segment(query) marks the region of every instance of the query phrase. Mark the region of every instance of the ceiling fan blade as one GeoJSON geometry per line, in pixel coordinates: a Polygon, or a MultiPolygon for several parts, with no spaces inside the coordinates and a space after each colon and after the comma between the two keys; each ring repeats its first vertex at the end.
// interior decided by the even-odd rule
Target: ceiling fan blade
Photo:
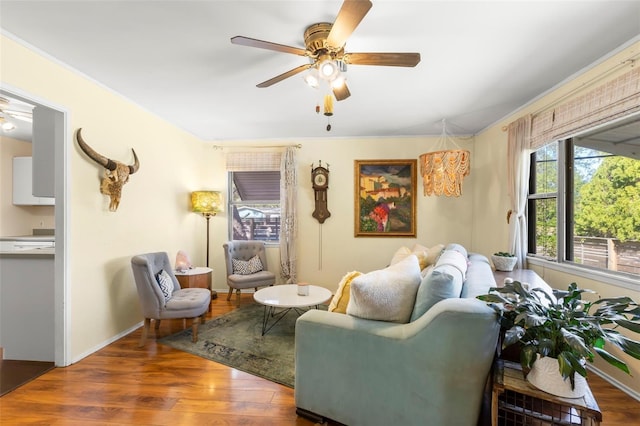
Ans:
{"type": "Polygon", "coordinates": [[[420,53],[348,53],[344,55],[344,60],[347,64],[360,65],[374,65],[387,66],[414,67],[421,61],[420,53]]]}
{"type": "Polygon", "coordinates": [[[268,87],[285,79],[295,75],[308,69],[313,65],[311,64],[305,64],[288,71],[273,78],[263,82],[257,85],[257,87],[262,88],[268,87]]]}
{"type": "Polygon", "coordinates": [[[333,88],[333,92],[335,97],[337,101],[341,101],[347,98],[351,95],[349,90],[345,82],[341,87],[333,88]]]}
{"type": "Polygon", "coordinates": [[[306,55],[306,50],[299,48],[270,42],[246,37],[242,36],[236,36],[231,38],[231,43],[234,44],[265,49],[279,52],[288,53],[304,56],[306,55]]]}
{"type": "Polygon", "coordinates": [[[362,20],[372,6],[371,0],[345,0],[338,14],[327,39],[327,44],[332,47],[337,48],[344,46],[345,42],[362,20]]]}

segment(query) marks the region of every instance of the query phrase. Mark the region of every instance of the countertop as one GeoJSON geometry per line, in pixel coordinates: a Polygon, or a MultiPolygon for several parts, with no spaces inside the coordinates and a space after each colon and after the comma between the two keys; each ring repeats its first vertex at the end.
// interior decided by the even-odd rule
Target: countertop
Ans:
{"type": "Polygon", "coordinates": [[[50,242],[55,241],[55,236],[51,235],[25,235],[21,236],[0,236],[0,241],[36,241],[50,242]]]}
{"type": "Polygon", "coordinates": [[[55,253],[55,248],[38,248],[34,249],[15,251],[0,251],[0,257],[53,257],[55,253]]]}
{"type": "Polygon", "coordinates": [[[23,235],[21,236],[8,236],[0,237],[0,256],[5,257],[17,257],[40,256],[52,257],[55,253],[55,235],[23,235]],[[41,247],[39,243],[42,243],[41,247]]]}

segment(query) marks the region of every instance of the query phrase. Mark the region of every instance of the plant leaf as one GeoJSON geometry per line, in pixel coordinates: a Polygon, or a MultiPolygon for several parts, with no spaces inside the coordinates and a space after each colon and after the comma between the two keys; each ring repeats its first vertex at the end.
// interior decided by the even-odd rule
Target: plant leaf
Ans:
{"type": "Polygon", "coordinates": [[[489,293],[491,294],[481,295],[477,296],[478,299],[486,302],[495,303],[510,303],[510,301],[497,294],[489,293]]]}
{"type": "Polygon", "coordinates": [[[637,359],[640,359],[640,342],[629,339],[616,331],[612,330],[604,330],[607,341],[611,342],[613,344],[618,347],[624,352],[629,355],[637,359]]]}
{"type": "Polygon", "coordinates": [[[629,374],[630,374],[629,368],[625,362],[612,355],[605,350],[594,346],[594,349],[598,355],[599,355],[604,359],[610,364],[629,374]]]}
{"type": "Polygon", "coordinates": [[[550,304],[555,304],[556,302],[557,301],[542,288],[537,287],[532,289],[531,288],[532,293],[541,293],[549,303],[550,304]]]}
{"type": "Polygon", "coordinates": [[[503,344],[503,348],[507,347],[518,342],[522,337],[525,333],[525,329],[519,326],[514,326],[506,331],[505,334],[503,344]]]}
{"type": "Polygon", "coordinates": [[[567,352],[566,351],[566,356],[567,358],[570,362],[572,367],[575,371],[576,372],[582,376],[585,377],[587,376],[587,371],[584,365],[583,360],[584,359],[576,357],[573,353],[567,352]]]}
{"type": "Polygon", "coordinates": [[[624,296],[619,296],[621,297],[609,298],[601,298],[593,302],[594,306],[596,304],[608,303],[615,304],[619,304],[619,303],[636,305],[636,303],[630,297],[624,296]]]}
{"type": "Polygon", "coordinates": [[[553,340],[546,338],[540,338],[538,344],[538,353],[539,353],[543,356],[549,356],[554,353],[553,352],[555,346],[553,340]]]}
{"type": "Polygon", "coordinates": [[[525,318],[525,325],[528,327],[533,327],[542,325],[546,322],[548,318],[545,316],[534,314],[527,314],[525,318]]]}
{"type": "Polygon", "coordinates": [[[562,335],[564,342],[568,344],[573,351],[578,354],[582,357],[589,357],[590,353],[584,342],[583,338],[569,331],[564,328],[561,328],[560,331],[562,335]]]}
{"type": "MultiPolygon", "coordinates": [[[[560,374],[563,376],[564,379],[574,376],[573,375],[574,370],[572,366],[571,361],[568,357],[568,352],[561,352],[558,356],[557,360],[558,360],[560,374]]],[[[573,388],[573,379],[572,381],[572,390],[573,388]]]]}
{"type": "Polygon", "coordinates": [[[622,327],[637,333],[640,333],[640,323],[636,322],[630,321],[625,318],[626,319],[621,319],[615,320],[614,318],[614,322],[622,327]]]}
{"type": "Polygon", "coordinates": [[[520,358],[521,364],[523,368],[531,368],[536,359],[536,347],[533,345],[526,345],[521,348],[520,358]]]}

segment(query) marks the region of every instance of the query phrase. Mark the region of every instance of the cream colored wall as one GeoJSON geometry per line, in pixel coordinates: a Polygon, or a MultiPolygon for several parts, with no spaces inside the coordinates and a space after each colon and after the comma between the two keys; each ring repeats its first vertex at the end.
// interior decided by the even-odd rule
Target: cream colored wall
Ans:
{"type": "Polygon", "coordinates": [[[30,235],[37,228],[54,228],[54,206],[17,206],[12,203],[13,164],[12,159],[19,156],[31,156],[32,150],[32,143],[0,135],[0,236],[9,236],[30,235]]]}
{"type": "MultiPolygon", "coordinates": [[[[355,181],[354,160],[395,159],[417,159],[420,154],[428,151],[437,145],[437,138],[389,138],[327,139],[296,140],[303,145],[297,152],[298,166],[298,253],[298,279],[319,285],[335,291],[340,280],[347,272],[355,270],[366,272],[387,266],[394,252],[403,245],[412,248],[416,242],[429,247],[438,243],[457,242],[469,247],[471,241],[473,172],[464,182],[462,196],[458,198],[436,197],[424,197],[418,165],[416,170],[418,177],[415,197],[417,201],[417,238],[381,237],[354,237],[354,213],[355,181]],[[311,216],[315,206],[310,172],[312,162],[317,166],[319,159],[324,164],[329,164],[328,208],[332,215],[321,225],[311,216]]],[[[225,288],[224,262],[221,246],[228,234],[225,220],[211,219],[216,222],[216,229],[212,234],[211,251],[217,255],[214,262],[216,288],[225,288]]],[[[225,150],[211,150],[212,171],[215,175],[214,181],[227,182],[224,164],[225,150]]],[[[269,265],[279,265],[278,251],[274,248],[268,250],[269,265]]],[[[472,152],[472,164],[474,164],[473,141],[470,139],[456,143],[472,152]]],[[[267,144],[259,141],[246,141],[239,144],[254,145],[267,144]]],[[[286,144],[287,141],[272,141],[271,144],[286,144]]]]}
{"type": "MultiPolygon", "coordinates": [[[[204,264],[205,221],[188,210],[188,192],[198,189],[226,190],[227,180],[224,165],[224,150],[219,150],[168,124],[98,85],[2,36],[0,68],[1,81],[69,111],[68,197],[70,348],[70,359],[77,360],[137,323],[141,318],[129,264],[130,257],[138,253],[160,250],[167,251],[173,259],[178,249],[187,250],[195,264],[204,264]],[[107,212],[107,198],[98,193],[100,169],[78,150],[70,133],[82,126],[85,138],[98,152],[127,163],[132,160],[130,148],[136,148],[142,167],[124,188],[123,200],[117,213],[107,212]]],[[[299,220],[298,257],[299,279],[335,289],[341,276],[352,270],[368,271],[386,266],[396,248],[418,242],[425,245],[454,241],[487,255],[507,247],[508,231],[505,218],[508,205],[506,194],[506,134],[499,128],[527,112],[534,111],[587,80],[586,75],[478,135],[475,141],[460,142],[461,147],[472,150],[471,175],[465,179],[461,198],[423,197],[420,179],[417,190],[417,238],[354,238],[354,160],[415,158],[435,145],[435,138],[318,139],[301,141],[303,146],[298,152],[299,189],[298,198],[299,220]],[[310,165],[318,160],[331,165],[328,205],[332,215],[321,227],[312,217],[313,195],[310,179],[310,165]],[[322,266],[319,252],[322,240],[322,266]]],[[[214,269],[215,288],[225,288],[225,279],[221,245],[227,238],[228,212],[211,219],[211,265],[214,269]]],[[[544,271],[543,275],[553,283],[571,282],[571,275],[554,277],[554,272],[544,271]]],[[[606,295],[619,290],[598,282],[589,282],[590,286],[606,295]]],[[[277,250],[270,249],[269,258],[272,265],[278,265],[277,250]]],[[[640,393],[638,385],[616,375],[619,380],[640,393]]],[[[639,371],[638,362],[632,361],[633,371],[639,371]]]]}
{"type": "Polygon", "coordinates": [[[173,260],[178,249],[185,249],[198,264],[204,261],[204,229],[201,217],[188,211],[188,192],[215,184],[205,172],[207,164],[201,160],[205,154],[205,144],[191,135],[170,125],[97,84],[2,36],[0,60],[2,82],[33,96],[42,102],[58,105],[68,111],[68,158],[67,173],[69,181],[67,229],[69,254],[68,264],[69,318],[69,357],[72,362],[92,352],[120,333],[142,320],[130,266],[130,258],[135,254],[153,251],[167,251],[173,260]],[[97,151],[116,160],[132,162],[131,148],[135,148],[141,163],[140,169],[125,186],[120,207],[116,213],[107,211],[107,198],[98,192],[102,170],[79,150],[73,138],[73,131],[82,126],[84,139],[97,151]]]}
{"type": "MultiPolygon", "coordinates": [[[[630,70],[631,63],[624,64],[626,59],[640,51],[640,41],[617,53],[569,82],[540,98],[476,136],[476,161],[472,170],[476,187],[474,194],[474,213],[472,223],[472,250],[488,255],[496,251],[508,249],[509,232],[506,220],[506,215],[509,205],[506,184],[507,133],[501,128],[527,114],[533,114],[559,102],[563,102],[582,93],[580,89],[589,90],[630,70]]],[[[552,263],[548,267],[532,266],[553,288],[566,289],[571,282],[576,282],[579,287],[594,290],[602,297],[610,297],[627,295],[640,303],[640,291],[635,291],[605,283],[596,279],[588,279],[572,273],[558,270],[552,263]]],[[[594,365],[633,391],[636,395],[640,395],[640,362],[623,354],[619,355],[629,364],[633,377],[629,376],[600,360],[594,365]]],[[[628,336],[640,340],[637,334],[628,336]]]]}

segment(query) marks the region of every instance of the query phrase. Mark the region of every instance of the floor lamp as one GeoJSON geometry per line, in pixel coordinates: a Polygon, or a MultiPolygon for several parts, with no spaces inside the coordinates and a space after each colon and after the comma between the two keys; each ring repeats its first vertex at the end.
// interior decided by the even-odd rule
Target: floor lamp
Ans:
{"type": "MultiPolygon", "coordinates": [[[[191,209],[193,212],[200,213],[205,217],[206,221],[206,266],[209,267],[209,252],[210,218],[218,213],[222,211],[222,207],[223,205],[221,192],[217,191],[195,191],[191,193],[191,209]]],[[[212,298],[216,298],[217,294],[212,288],[212,298]]]]}

